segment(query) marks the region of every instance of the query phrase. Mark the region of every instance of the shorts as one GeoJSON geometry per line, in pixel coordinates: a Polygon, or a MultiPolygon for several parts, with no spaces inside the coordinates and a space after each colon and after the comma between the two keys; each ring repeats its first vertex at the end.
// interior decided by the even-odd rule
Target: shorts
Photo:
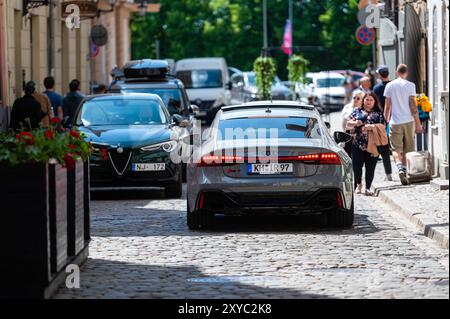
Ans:
{"type": "Polygon", "coordinates": [[[404,154],[415,151],[415,125],[414,121],[413,122],[395,125],[391,124],[390,126],[390,130],[389,134],[391,146],[393,151],[397,153],[402,153],[404,154]]]}

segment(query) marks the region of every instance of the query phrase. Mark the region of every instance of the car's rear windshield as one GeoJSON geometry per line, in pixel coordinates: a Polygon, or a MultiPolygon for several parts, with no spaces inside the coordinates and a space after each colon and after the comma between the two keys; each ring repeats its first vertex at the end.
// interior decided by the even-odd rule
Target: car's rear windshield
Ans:
{"type": "Polygon", "coordinates": [[[221,70],[209,69],[211,70],[190,70],[178,71],[175,76],[180,79],[184,84],[187,89],[217,88],[223,88],[222,74],[221,70]]]}
{"type": "Polygon", "coordinates": [[[127,88],[122,90],[122,92],[133,93],[146,93],[155,94],[161,97],[168,110],[171,115],[178,114],[182,114],[185,107],[180,89],[156,88],[127,88]]]}
{"type": "Polygon", "coordinates": [[[319,88],[338,87],[343,86],[344,82],[344,79],[340,78],[323,78],[317,80],[317,87],[319,88]]]}
{"type": "Polygon", "coordinates": [[[77,118],[77,125],[82,126],[105,125],[139,125],[166,124],[168,121],[167,116],[164,112],[163,106],[157,101],[140,99],[94,99],[83,104],[77,118]]]}
{"type": "Polygon", "coordinates": [[[317,119],[309,117],[265,117],[261,118],[239,118],[219,121],[219,131],[221,140],[254,139],[254,138],[261,139],[275,138],[284,139],[294,138],[315,139],[321,139],[321,131],[317,119]]]}

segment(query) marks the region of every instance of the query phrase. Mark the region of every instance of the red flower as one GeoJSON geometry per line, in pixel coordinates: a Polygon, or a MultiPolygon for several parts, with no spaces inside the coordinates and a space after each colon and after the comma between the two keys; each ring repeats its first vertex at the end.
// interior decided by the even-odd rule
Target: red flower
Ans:
{"type": "Polygon", "coordinates": [[[75,138],[78,139],[80,138],[80,133],[76,131],[70,131],[70,135],[75,138]]]}
{"type": "Polygon", "coordinates": [[[71,170],[75,169],[76,165],[76,162],[71,153],[70,153],[64,156],[65,167],[69,170],[71,170]]]}
{"type": "Polygon", "coordinates": [[[32,134],[28,132],[20,132],[16,137],[16,138],[19,142],[23,141],[24,142],[28,145],[34,145],[34,138],[33,134],[32,134]]]}
{"type": "Polygon", "coordinates": [[[76,146],[72,144],[68,144],[68,148],[72,149],[76,149],[77,147],[76,146]]]}
{"type": "Polygon", "coordinates": [[[55,125],[61,124],[61,120],[59,118],[55,117],[54,116],[51,120],[52,125],[53,124],[57,124],[55,125]]]}
{"type": "Polygon", "coordinates": [[[45,138],[48,140],[53,140],[55,137],[55,135],[53,131],[49,130],[47,130],[44,134],[45,138]]]}

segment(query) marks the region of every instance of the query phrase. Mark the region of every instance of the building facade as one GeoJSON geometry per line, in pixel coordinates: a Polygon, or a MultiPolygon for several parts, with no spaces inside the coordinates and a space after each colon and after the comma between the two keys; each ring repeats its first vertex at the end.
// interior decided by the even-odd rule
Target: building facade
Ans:
{"type": "Polygon", "coordinates": [[[4,118],[8,116],[8,111],[16,98],[23,95],[22,89],[25,82],[32,80],[36,82],[39,91],[44,91],[43,79],[50,75],[54,76],[56,81],[56,90],[64,94],[68,92],[68,85],[72,79],[79,79],[81,83],[81,89],[86,92],[89,90],[90,72],[88,55],[89,51],[89,40],[90,20],[81,21],[81,28],[72,30],[67,27],[65,20],[61,16],[61,1],[49,1],[49,4],[33,8],[24,8],[26,1],[9,0],[4,2],[4,22],[2,30],[5,46],[2,51],[5,56],[6,65],[3,73],[6,86],[4,105],[4,118]]]}
{"type": "Polygon", "coordinates": [[[391,70],[395,70],[397,65],[401,63],[408,64],[410,71],[409,80],[415,83],[418,92],[428,95],[433,105],[433,110],[430,115],[430,121],[427,122],[423,146],[432,154],[433,160],[434,175],[443,179],[449,179],[448,165],[449,141],[448,133],[449,127],[448,100],[448,0],[409,1],[403,0],[386,0],[378,34],[378,63],[388,65],[391,70]]]}
{"type": "Polygon", "coordinates": [[[448,180],[449,178],[449,79],[449,0],[427,0],[427,10],[428,14],[427,25],[428,55],[427,53],[428,75],[428,93],[433,106],[430,130],[430,150],[434,156],[435,166],[436,173],[448,180]]]}
{"type": "MultiPolygon", "coordinates": [[[[111,80],[110,73],[115,66],[121,66],[131,58],[131,44],[130,21],[132,13],[138,11],[138,5],[132,0],[85,0],[96,3],[98,10],[97,16],[93,18],[82,18],[80,28],[70,29],[66,23],[66,19],[62,17],[62,7],[64,0],[48,0],[45,5],[35,7],[23,8],[28,3],[34,2],[29,0],[0,0],[0,67],[1,71],[0,82],[0,129],[6,129],[9,118],[10,110],[14,100],[23,94],[22,89],[25,82],[32,80],[38,84],[38,90],[43,91],[43,79],[50,75],[54,76],[56,81],[56,91],[66,95],[69,89],[68,85],[73,78],[81,81],[81,91],[87,94],[92,93],[92,88],[97,84],[109,84],[111,80]],[[98,54],[93,54],[93,43],[90,35],[92,26],[103,24],[108,31],[108,41],[105,46],[98,47],[98,54]]],[[[149,5],[148,12],[153,12],[153,5],[149,5]]]]}

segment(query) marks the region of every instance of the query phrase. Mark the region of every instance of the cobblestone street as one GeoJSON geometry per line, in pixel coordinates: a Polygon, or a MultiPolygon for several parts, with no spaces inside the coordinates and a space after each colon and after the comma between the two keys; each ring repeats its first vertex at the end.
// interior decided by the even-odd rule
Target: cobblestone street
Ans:
{"type": "Polygon", "coordinates": [[[186,200],[165,200],[161,191],[123,191],[117,192],[95,193],[92,204],[92,231],[93,237],[90,247],[90,258],[81,270],[81,289],[61,289],[55,298],[449,298],[448,251],[439,247],[408,224],[394,218],[378,198],[356,197],[356,210],[355,227],[347,230],[337,230],[324,227],[324,219],[320,216],[285,217],[280,216],[258,217],[235,217],[217,218],[216,231],[194,232],[187,229],[185,218],[186,200]]]}

